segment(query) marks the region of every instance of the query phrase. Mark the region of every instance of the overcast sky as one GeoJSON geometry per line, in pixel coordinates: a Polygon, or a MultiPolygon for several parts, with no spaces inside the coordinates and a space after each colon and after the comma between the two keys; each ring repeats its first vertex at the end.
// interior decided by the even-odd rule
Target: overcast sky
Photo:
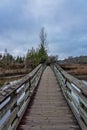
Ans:
{"type": "Polygon", "coordinates": [[[60,58],[65,58],[69,56],[74,56],[87,55],[87,0],[0,0],[0,53],[2,53],[7,47],[8,52],[9,52],[14,55],[22,55],[26,54],[27,50],[33,48],[31,47],[37,48],[40,43],[39,38],[39,34],[42,27],[44,27],[46,32],[47,32],[47,46],[49,54],[54,55],[59,55],[60,58]]]}

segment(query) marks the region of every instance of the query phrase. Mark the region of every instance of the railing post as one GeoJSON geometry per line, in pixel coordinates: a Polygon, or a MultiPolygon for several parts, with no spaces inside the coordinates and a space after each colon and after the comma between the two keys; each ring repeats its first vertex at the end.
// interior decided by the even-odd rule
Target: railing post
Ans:
{"type": "Polygon", "coordinates": [[[32,95],[33,95],[36,88],[39,82],[42,72],[43,72],[42,69],[43,68],[42,65],[38,65],[31,73],[27,75],[23,78],[16,84],[11,86],[5,90],[0,90],[1,93],[2,91],[2,96],[0,96],[1,98],[0,100],[2,107],[0,105],[0,117],[2,121],[4,117],[4,120],[2,124],[1,122],[0,130],[8,130],[8,127],[11,130],[16,130],[17,127],[28,105],[32,95]],[[5,119],[4,116],[7,116],[5,119]],[[8,116],[6,115],[7,113],[8,115],[8,116]]]}
{"type": "Polygon", "coordinates": [[[65,72],[61,67],[56,64],[57,65],[53,65],[52,68],[55,74],[60,86],[67,101],[77,120],[82,130],[87,130],[87,86],[77,79],[65,72]]]}
{"type": "MultiPolygon", "coordinates": [[[[13,130],[12,126],[13,128],[15,121],[19,120],[18,119],[18,116],[16,112],[16,115],[10,126],[11,128],[9,128],[13,130]]],[[[15,108],[17,108],[17,101],[16,99],[12,107],[11,108],[11,114],[13,110],[14,111],[15,108]]],[[[14,98],[18,99],[17,98],[17,94],[15,90],[13,94],[12,92],[11,99],[12,100],[14,98]]]]}

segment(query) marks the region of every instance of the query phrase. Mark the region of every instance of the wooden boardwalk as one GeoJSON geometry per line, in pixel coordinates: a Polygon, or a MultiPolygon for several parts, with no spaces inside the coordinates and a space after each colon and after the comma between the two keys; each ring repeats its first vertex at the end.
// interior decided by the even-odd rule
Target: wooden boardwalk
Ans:
{"type": "Polygon", "coordinates": [[[62,93],[60,88],[57,83],[57,81],[54,75],[54,74],[50,68],[51,67],[47,67],[42,76],[42,78],[40,82],[39,87],[37,91],[33,101],[31,107],[27,108],[27,110],[23,118],[20,123],[19,128],[18,126],[17,130],[80,130],[79,126],[73,114],[68,106],[66,101],[62,93]]]}

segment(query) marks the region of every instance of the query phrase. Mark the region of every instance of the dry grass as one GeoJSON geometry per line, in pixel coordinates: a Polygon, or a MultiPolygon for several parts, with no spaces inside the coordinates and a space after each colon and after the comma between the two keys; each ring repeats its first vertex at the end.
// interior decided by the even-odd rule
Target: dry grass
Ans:
{"type": "Polygon", "coordinates": [[[62,68],[71,74],[78,75],[87,75],[87,65],[81,64],[65,64],[61,65],[62,68]]]}
{"type": "Polygon", "coordinates": [[[22,77],[20,76],[23,76],[30,72],[32,70],[30,69],[17,69],[13,70],[15,69],[11,70],[13,69],[7,70],[0,68],[0,87],[2,87],[4,83],[6,83],[7,81],[7,83],[11,81],[17,80],[18,79],[22,77]]]}
{"type": "Polygon", "coordinates": [[[32,70],[30,69],[14,69],[16,70],[12,69],[0,69],[0,77],[9,76],[19,75],[28,73],[32,70]]]}
{"type": "Polygon", "coordinates": [[[19,77],[12,77],[8,78],[10,77],[6,78],[8,77],[4,78],[5,77],[1,78],[0,79],[0,87],[2,87],[5,83],[9,83],[9,82],[20,79],[22,76],[17,76],[19,77]]]}

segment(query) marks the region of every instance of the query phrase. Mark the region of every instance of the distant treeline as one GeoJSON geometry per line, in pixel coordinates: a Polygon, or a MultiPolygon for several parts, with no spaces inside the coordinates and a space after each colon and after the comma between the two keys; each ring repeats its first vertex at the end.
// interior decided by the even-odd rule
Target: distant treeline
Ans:
{"type": "Polygon", "coordinates": [[[47,58],[47,51],[46,51],[44,46],[42,43],[39,48],[35,50],[32,46],[32,49],[28,50],[28,51],[25,57],[18,56],[16,57],[12,56],[11,54],[7,52],[7,49],[5,49],[5,51],[4,55],[0,54],[0,68],[11,69],[17,69],[21,68],[19,69],[24,68],[32,68],[32,69],[40,63],[45,62],[47,58]]]}
{"type": "Polygon", "coordinates": [[[38,48],[36,49],[33,48],[33,47],[27,51],[26,55],[23,57],[19,56],[15,57],[6,50],[8,49],[5,49],[4,55],[0,54],[0,70],[1,68],[10,69],[15,69],[28,68],[32,68],[32,69],[38,65],[38,64],[43,63],[47,60],[48,56],[46,46],[46,34],[44,30],[44,28],[42,28],[40,34],[40,43],[38,48]]]}
{"type": "Polygon", "coordinates": [[[69,57],[68,58],[61,61],[59,61],[59,63],[63,63],[68,64],[66,63],[71,64],[73,63],[78,64],[87,64],[87,56],[84,56],[74,57],[71,56],[69,57]]]}

